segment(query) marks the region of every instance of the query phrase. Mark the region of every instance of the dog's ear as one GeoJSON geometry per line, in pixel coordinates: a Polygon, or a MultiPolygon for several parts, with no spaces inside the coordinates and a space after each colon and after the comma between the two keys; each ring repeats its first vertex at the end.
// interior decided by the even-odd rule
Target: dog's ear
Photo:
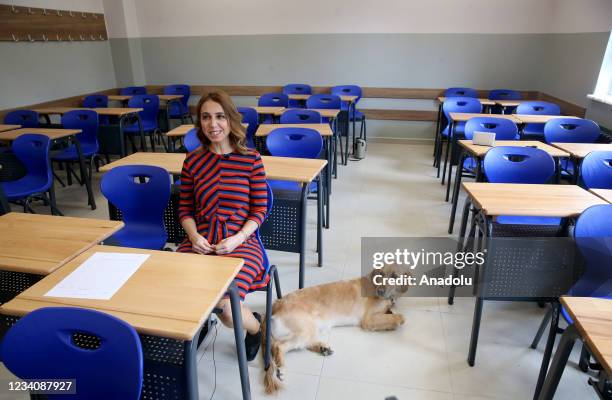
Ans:
{"type": "Polygon", "coordinates": [[[384,277],[384,273],[380,270],[374,269],[366,275],[361,278],[362,284],[362,295],[365,297],[372,297],[370,298],[378,297],[377,292],[377,288],[378,286],[374,284],[375,278],[377,276],[384,277]]]}

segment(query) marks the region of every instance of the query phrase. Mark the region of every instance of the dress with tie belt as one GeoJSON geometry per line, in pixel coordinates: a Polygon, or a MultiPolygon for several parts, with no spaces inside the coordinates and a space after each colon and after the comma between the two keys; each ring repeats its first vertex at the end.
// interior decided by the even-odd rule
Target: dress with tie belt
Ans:
{"type": "MultiPolygon", "coordinates": [[[[236,234],[243,226],[248,219],[262,225],[267,207],[267,194],[265,173],[260,155],[251,149],[247,155],[236,152],[220,155],[201,147],[187,154],[181,174],[180,197],[178,210],[180,222],[186,218],[194,218],[199,233],[211,244],[216,244],[228,237],[236,234]]],[[[240,293],[241,299],[249,292],[264,286],[267,282],[261,282],[264,271],[264,252],[254,234],[250,236],[232,252],[223,256],[244,258],[244,265],[234,280],[240,293]]],[[[186,238],[176,251],[183,252],[193,252],[190,240],[186,238]]]]}

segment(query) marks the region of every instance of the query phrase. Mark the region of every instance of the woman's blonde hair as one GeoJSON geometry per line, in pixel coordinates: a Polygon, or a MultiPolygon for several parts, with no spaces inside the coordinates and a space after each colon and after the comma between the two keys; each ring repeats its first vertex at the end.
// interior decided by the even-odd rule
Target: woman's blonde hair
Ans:
{"type": "Polygon", "coordinates": [[[196,106],[196,119],[195,124],[197,136],[202,144],[208,148],[211,142],[204,133],[201,124],[201,110],[204,103],[208,101],[212,101],[218,103],[222,108],[229,123],[230,129],[229,137],[230,143],[234,150],[244,155],[249,153],[246,141],[246,130],[242,125],[242,115],[238,112],[236,107],[228,94],[220,90],[203,95],[196,106]]]}

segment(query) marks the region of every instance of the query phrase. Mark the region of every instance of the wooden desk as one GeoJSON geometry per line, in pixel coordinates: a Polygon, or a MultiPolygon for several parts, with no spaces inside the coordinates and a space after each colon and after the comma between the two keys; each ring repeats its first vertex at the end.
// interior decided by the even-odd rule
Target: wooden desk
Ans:
{"type": "MultiPolygon", "coordinates": [[[[142,337],[152,336],[158,343],[144,346],[145,372],[152,373],[150,362],[166,364],[163,360],[153,354],[167,346],[176,346],[175,340],[180,342],[179,365],[173,360],[167,362],[175,367],[178,382],[186,382],[184,390],[188,393],[184,398],[198,399],[197,374],[190,369],[197,368],[197,336],[204,323],[239,271],[244,262],[241,258],[221,257],[107,246],[96,246],[78,256],[63,267],[46,277],[11,301],[0,307],[0,313],[6,316],[22,316],[36,309],[51,306],[67,306],[94,309],[116,316],[133,326],[142,337]],[[44,295],[96,252],[150,254],[148,258],[140,267],[109,300],[48,297],[44,295]]],[[[237,312],[239,333],[238,350],[244,352],[240,316],[237,312]]],[[[234,284],[232,300],[237,300],[234,284]]],[[[246,365],[241,365],[241,372],[246,372],[246,365]]],[[[145,379],[143,384],[147,385],[150,380],[145,379]]]]}
{"type": "Polygon", "coordinates": [[[472,118],[479,117],[495,118],[506,119],[510,120],[516,123],[520,123],[520,120],[515,115],[509,114],[497,114],[475,113],[462,113],[452,112],[448,114],[453,122],[463,122],[467,121],[472,118]]]}
{"type": "MultiPolygon", "coordinates": [[[[310,96],[311,98],[312,94],[287,94],[288,98],[291,100],[297,100],[306,101],[310,96]]],[[[359,96],[349,95],[342,95],[338,97],[340,97],[341,101],[351,103],[355,101],[358,97],[359,96]]],[[[256,99],[258,99],[262,96],[256,96],[256,99]]]]}
{"type": "MultiPolygon", "coordinates": [[[[595,380],[591,386],[598,393],[600,398],[604,399],[603,389],[605,378],[610,379],[612,375],[612,300],[586,297],[574,297],[562,296],[560,302],[571,317],[574,323],[567,327],[563,334],[559,343],[552,363],[548,372],[543,362],[541,369],[534,397],[540,400],[552,400],[570,354],[576,340],[581,338],[585,343],[598,363],[603,367],[605,374],[601,375],[599,382],[595,380]]],[[[552,352],[552,345],[545,350],[552,352]]],[[[554,311],[558,312],[558,305],[554,311]]]]}
{"type": "Polygon", "coordinates": [[[612,143],[607,144],[605,143],[558,143],[554,142],[552,145],[569,153],[572,157],[576,159],[580,159],[584,158],[587,154],[593,151],[612,151],[612,143]]]}
{"type": "MultiPolygon", "coordinates": [[[[333,119],[337,117],[341,110],[339,109],[302,109],[305,110],[318,111],[322,118],[329,118],[333,119]]],[[[280,116],[286,111],[290,109],[282,109],[284,110],[279,110],[273,114],[276,116],[280,116]]]]}
{"type": "MultiPolygon", "coordinates": [[[[475,177],[477,182],[482,181],[482,162],[486,154],[492,147],[473,144],[472,140],[459,140],[458,143],[460,147],[461,151],[455,177],[451,199],[452,203],[451,213],[448,231],[450,235],[453,231],[462,177],[462,172],[464,161],[468,157],[474,157],[476,165],[475,177]]],[[[564,151],[552,146],[539,141],[527,141],[511,140],[503,141],[499,140],[495,142],[495,147],[500,146],[535,147],[545,151],[556,159],[557,167],[559,173],[559,158],[569,157],[569,154],[564,151]]],[[[451,180],[449,175],[448,186],[451,180]]]]}
{"type": "MultiPolygon", "coordinates": [[[[79,165],[80,169],[81,177],[85,177],[85,184],[88,196],[88,203],[91,207],[92,210],[96,209],[95,199],[93,195],[93,191],[91,185],[91,180],[85,166],[85,161],[80,143],[74,136],[82,132],[80,129],[65,129],[43,128],[21,128],[15,130],[7,131],[0,133],[0,141],[10,142],[14,140],[18,137],[24,134],[39,134],[47,136],[52,141],[57,140],[68,139],[72,141],[77,151],[79,165]]],[[[52,200],[55,198],[54,193],[52,200]]],[[[54,203],[52,207],[56,207],[54,203]]],[[[53,188],[49,190],[54,190],[53,188]]]]}
{"type": "MultiPolygon", "coordinates": [[[[279,180],[299,183],[299,200],[293,201],[297,204],[294,216],[300,220],[294,225],[298,233],[291,232],[293,237],[297,238],[296,250],[299,254],[300,259],[299,264],[300,271],[299,276],[299,288],[304,287],[304,280],[306,233],[307,200],[310,184],[321,172],[327,164],[327,160],[261,156],[268,180],[279,180]]],[[[101,167],[100,171],[105,172],[117,166],[130,165],[143,165],[156,166],[166,169],[170,174],[180,175],[185,157],[183,153],[135,153],[101,167]]],[[[319,245],[318,262],[321,267],[323,254],[322,245],[323,208],[323,199],[325,195],[326,205],[327,221],[329,221],[329,192],[324,189],[320,178],[317,182],[318,193],[317,200],[317,240],[319,245]]],[[[268,219],[260,231],[265,242],[266,231],[264,228],[269,224],[274,224],[268,219]]],[[[292,201],[288,199],[284,208],[292,207],[292,201]]]]}
{"type": "MultiPolygon", "coordinates": [[[[186,135],[189,131],[195,127],[195,125],[193,124],[183,124],[167,132],[166,135],[169,137],[182,137],[186,135]]],[[[242,123],[242,125],[245,129],[249,127],[247,123],[242,123]]]]}
{"type": "Polygon", "coordinates": [[[251,107],[256,110],[258,114],[281,115],[280,114],[285,111],[285,107],[275,107],[261,106],[257,106],[255,107],[251,107]]]}
{"type": "Polygon", "coordinates": [[[0,132],[2,132],[16,129],[21,128],[21,125],[14,125],[0,124],[0,132]]]}
{"type": "Polygon", "coordinates": [[[589,191],[609,203],[612,203],[612,189],[589,189],[589,191]]]}
{"type": "Polygon", "coordinates": [[[54,271],[76,256],[115,233],[124,226],[123,222],[96,219],[52,216],[48,215],[17,213],[8,213],[0,217],[0,270],[39,275],[47,275],[54,271]]]}
{"type": "Polygon", "coordinates": [[[489,217],[504,215],[523,216],[570,217],[577,217],[588,207],[598,204],[607,204],[603,200],[576,185],[515,184],[470,182],[461,184],[473,203],[489,217]]]}
{"type": "Polygon", "coordinates": [[[514,116],[520,121],[518,122],[523,124],[532,123],[545,123],[552,119],[561,118],[579,118],[574,116],[556,115],[533,115],[515,114],[514,116]]]}
{"type": "MultiPolygon", "coordinates": [[[[488,99],[486,98],[477,98],[483,106],[492,106],[496,104],[497,102],[498,101],[488,99]]],[[[439,96],[437,99],[438,102],[443,103],[446,99],[447,98],[443,96],[439,96]]]]}
{"type": "Polygon", "coordinates": [[[522,103],[528,101],[532,101],[530,100],[495,100],[495,104],[505,108],[506,107],[516,107],[520,105],[522,103]]]}
{"type": "Polygon", "coordinates": [[[282,128],[304,128],[313,129],[317,131],[321,136],[325,137],[329,137],[333,136],[332,130],[329,124],[325,123],[321,124],[260,124],[256,132],[255,136],[260,137],[265,137],[269,135],[271,131],[275,129],[282,128]]]}
{"type": "Polygon", "coordinates": [[[33,110],[40,114],[45,115],[62,115],[70,111],[75,110],[89,110],[94,111],[100,115],[120,117],[137,113],[144,110],[141,108],[107,108],[102,107],[100,108],[85,108],[63,107],[49,107],[45,108],[40,108],[33,110]]]}
{"type": "MultiPolygon", "coordinates": [[[[126,102],[130,100],[133,96],[134,95],[109,95],[107,100],[113,101],[117,101],[126,102]]],[[[161,101],[169,101],[182,99],[183,95],[169,95],[159,94],[161,95],[156,95],[159,99],[161,101]]]]}

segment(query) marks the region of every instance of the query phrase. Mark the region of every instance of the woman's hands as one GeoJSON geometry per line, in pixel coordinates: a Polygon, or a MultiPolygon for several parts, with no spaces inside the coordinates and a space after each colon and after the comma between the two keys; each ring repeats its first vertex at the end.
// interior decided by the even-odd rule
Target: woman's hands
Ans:
{"type": "Polygon", "coordinates": [[[203,254],[209,254],[213,253],[220,255],[228,254],[232,252],[248,238],[244,232],[238,232],[236,235],[230,236],[215,245],[210,244],[205,237],[199,234],[195,234],[189,237],[192,244],[192,248],[196,253],[203,254]]]}

